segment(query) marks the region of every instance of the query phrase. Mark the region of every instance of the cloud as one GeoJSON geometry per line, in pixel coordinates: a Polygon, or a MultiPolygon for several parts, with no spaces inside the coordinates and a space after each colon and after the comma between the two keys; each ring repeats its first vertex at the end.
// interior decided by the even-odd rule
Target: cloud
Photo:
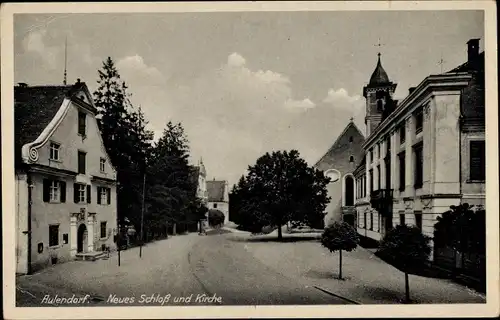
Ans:
{"type": "Polygon", "coordinates": [[[48,46],[44,43],[47,36],[47,31],[42,29],[37,31],[31,32],[23,39],[23,47],[26,52],[35,53],[43,59],[43,63],[50,69],[55,69],[57,66],[61,49],[54,46],[48,46]]]}
{"type": "Polygon", "coordinates": [[[120,73],[128,82],[132,81],[138,84],[158,84],[165,80],[162,74],[157,68],[148,66],[144,61],[142,57],[136,54],[137,55],[129,56],[125,57],[117,61],[116,66],[120,73]]]}
{"type": "Polygon", "coordinates": [[[241,55],[235,52],[230,55],[229,54],[227,65],[229,66],[236,67],[240,67],[244,65],[245,65],[246,61],[241,55]]]}
{"type": "Polygon", "coordinates": [[[317,105],[308,98],[305,99],[301,100],[294,100],[290,99],[285,102],[285,106],[290,109],[293,110],[305,110],[313,108],[317,105]]]}

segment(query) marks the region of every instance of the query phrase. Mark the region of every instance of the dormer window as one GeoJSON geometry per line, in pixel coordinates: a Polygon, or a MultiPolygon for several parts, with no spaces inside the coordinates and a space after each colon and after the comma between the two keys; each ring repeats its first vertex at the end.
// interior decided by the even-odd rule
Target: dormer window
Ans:
{"type": "Polygon", "coordinates": [[[60,144],[53,142],[50,143],[49,152],[49,159],[52,160],[59,161],[60,159],[60,144]]]}
{"type": "Polygon", "coordinates": [[[85,136],[86,132],[86,115],[85,113],[80,111],[78,114],[78,134],[84,136],[85,136]]]}

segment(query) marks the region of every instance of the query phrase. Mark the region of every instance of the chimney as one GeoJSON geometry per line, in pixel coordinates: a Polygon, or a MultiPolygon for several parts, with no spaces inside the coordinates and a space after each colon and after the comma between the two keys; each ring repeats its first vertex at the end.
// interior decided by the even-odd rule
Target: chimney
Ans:
{"type": "Polygon", "coordinates": [[[81,81],[80,78],[77,78],[77,80],[76,84],[80,84],[81,81]]]}
{"type": "Polygon", "coordinates": [[[19,85],[18,86],[22,88],[24,88],[28,87],[28,84],[26,83],[21,82],[17,84],[19,85]]]}
{"type": "Polygon", "coordinates": [[[410,94],[417,88],[415,87],[410,87],[409,90],[409,94],[410,94]]]}
{"type": "Polygon", "coordinates": [[[468,62],[470,63],[476,60],[479,54],[479,40],[481,39],[471,39],[467,42],[468,48],[468,62]]]}

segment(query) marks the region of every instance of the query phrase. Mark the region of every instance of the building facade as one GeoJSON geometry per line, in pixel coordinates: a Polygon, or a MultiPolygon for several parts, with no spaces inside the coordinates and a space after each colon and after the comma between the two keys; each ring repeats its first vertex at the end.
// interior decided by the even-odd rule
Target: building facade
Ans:
{"type": "MultiPolygon", "coordinates": [[[[200,159],[200,161],[197,166],[193,167],[193,174],[192,176],[196,184],[196,197],[201,200],[201,201],[208,209],[208,197],[207,184],[206,175],[207,177],[206,169],[204,165],[203,160],[200,159]]],[[[198,231],[200,232],[205,229],[208,225],[208,211],[204,220],[200,221],[200,225],[198,227],[198,231]]]]}
{"type": "Polygon", "coordinates": [[[14,87],[15,106],[16,188],[16,233],[17,273],[26,274],[54,264],[74,259],[79,255],[110,249],[114,250],[114,236],[117,231],[116,186],[116,172],[109,159],[101,137],[96,118],[96,110],[90,93],[84,83],[77,82],[74,86],[37,86],[31,87],[24,84],[14,87]]]}
{"type": "Polygon", "coordinates": [[[484,77],[484,52],[479,53],[479,38],[468,41],[468,58],[465,63],[448,72],[426,77],[417,87],[411,88],[407,97],[400,102],[391,99],[395,86],[388,78],[379,61],[371,81],[364,89],[366,100],[367,138],[363,145],[366,161],[355,169],[356,181],[363,186],[357,189],[356,200],[358,234],[379,242],[389,230],[398,224],[415,225],[432,238],[437,217],[454,205],[466,202],[484,210],[485,200],[485,116],[484,77]]]}
{"type": "Polygon", "coordinates": [[[330,200],[326,208],[326,214],[324,218],[324,225],[327,226],[335,222],[342,221],[346,221],[354,226],[356,221],[355,200],[355,196],[356,184],[353,173],[357,165],[361,162],[363,154],[362,145],[364,141],[364,136],[351,119],[350,122],[339,136],[331,147],[314,166],[317,169],[323,171],[326,176],[330,178],[330,182],[327,186],[328,195],[330,200]]]}
{"type": "Polygon", "coordinates": [[[208,200],[208,209],[215,209],[221,211],[225,217],[224,224],[227,224],[229,221],[229,198],[228,185],[227,181],[223,180],[216,180],[215,179],[211,181],[207,181],[206,186],[207,184],[208,200]]]}

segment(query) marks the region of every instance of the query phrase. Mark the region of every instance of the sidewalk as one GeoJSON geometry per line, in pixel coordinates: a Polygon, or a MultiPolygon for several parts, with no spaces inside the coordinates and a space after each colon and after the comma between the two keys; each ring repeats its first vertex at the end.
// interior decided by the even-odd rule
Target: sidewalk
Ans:
{"type": "MultiPolygon", "coordinates": [[[[339,257],[338,253],[333,254],[316,242],[301,242],[287,243],[265,242],[249,242],[244,247],[260,261],[285,275],[299,279],[309,284],[363,304],[390,304],[401,303],[405,296],[405,290],[404,273],[389,265],[364,248],[358,247],[354,252],[342,252],[343,264],[342,271],[344,280],[338,280],[339,257]]],[[[484,295],[448,280],[409,275],[410,297],[414,303],[486,303],[484,295]]]]}

